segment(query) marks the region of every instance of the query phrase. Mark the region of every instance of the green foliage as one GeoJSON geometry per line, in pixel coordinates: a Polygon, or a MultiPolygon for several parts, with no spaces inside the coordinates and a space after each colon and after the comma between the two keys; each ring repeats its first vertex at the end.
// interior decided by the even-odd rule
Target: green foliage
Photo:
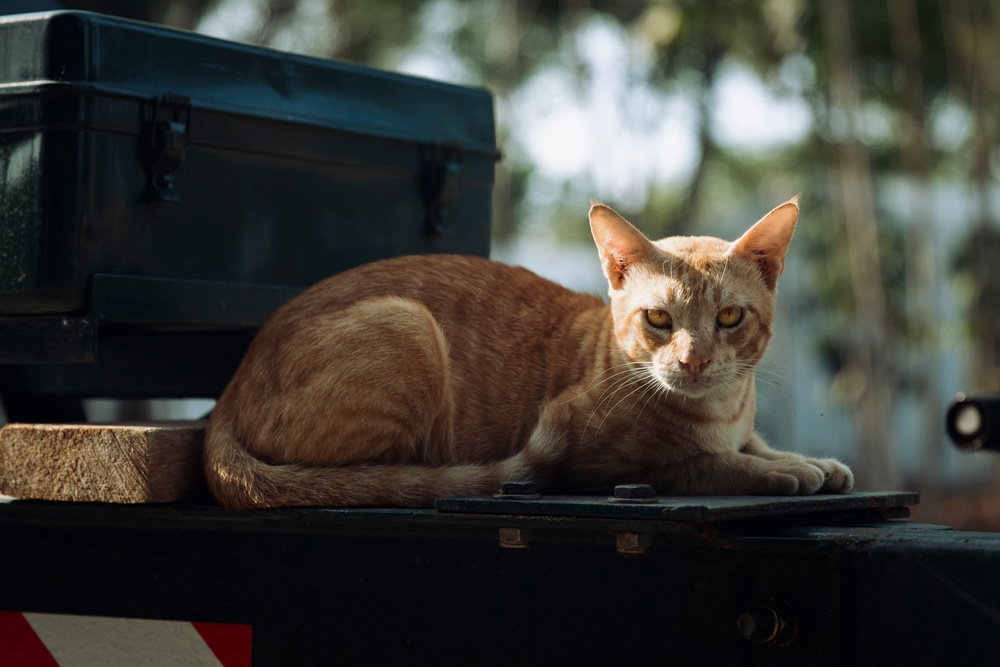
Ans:
{"type": "MultiPolygon", "coordinates": [[[[796,192],[803,193],[803,214],[810,219],[797,233],[796,250],[808,254],[808,282],[831,312],[825,346],[833,348],[859,312],[857,286],[852,287],[844,203],[830,180],[845,170],[844,147],[860,145],[876,197],[885,174],[910,174],[919,179],[961,175],[984,191],[995,184],[996,147],[1000,134],[994,103],[1000,96],[1000,5],[989,0],[916,0],[910,7],[894,0],[833,0],[827,5],[799,0],[593,0],[587,3],[539,2],[535,0],[157,0],[139,3],[122,0],[68,0],[65,5],[197,29],[205,17],[238,5],[260,13],[258,29],[239,38],[270,45],[306,29],[301,10],[311,8],[310,23],[323,23],[320,40],[307,43],[314,54],[393,68],[415,53],[429,53],[452,64],[458,80],[487,87],[496,93],[500,139],[516,138],[522,128],[511,125],[510,104],[520,89],[537,74],[554,67],[570,76],[578,93],[595,82],[595,63],[579,40],[595,19],[618,26],[638,64],[622,74],[630,88],[690,101],[697,152],[687,173],[667,179],[649,174],[645,201],[619,207],[653,236],[686,233],[731,233],[747,223],[734,217],[746,211],[762,212],[796,192]],[[795,142],[753,150],[722,141],[712,115],[724,68],[735,63],[754,73],[768,91],[803,103],[810,117],[806,135],[795,142]],[[837,80],[847,75],[855,101],[846,107],[837,80]],[[832,26],[826,14],[834,3],[851,24],[832,26]],[[837,30],[846,30],[847,61],[838,57],[837,30]],[[935,129],[951,118],[952,134],[936,140],[935,129]]],[[[560,238],[586,240],[581,211],[590,196],[603,197],[591,172],[582,169],[579,179],[546,185],[544,210],[526,199],[545,176],[524,158],[503,163],[495,219],[498,239],[517,233],[519,219],[552,226],[560,238]]],[[[903,308],[907,287],[905,233],[914,220],[887,221],[887,211],[880,211],[877,236],[882,284],[871,288],[884,290],[886,336],[897,337],[914,329],[903,308]]],[[[615,101],[628,108],[630,98],[615,101]]]]}

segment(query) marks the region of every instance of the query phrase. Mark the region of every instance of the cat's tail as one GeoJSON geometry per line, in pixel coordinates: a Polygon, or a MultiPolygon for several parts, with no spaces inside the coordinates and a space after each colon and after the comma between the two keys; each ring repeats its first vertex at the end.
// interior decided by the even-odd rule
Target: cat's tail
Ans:
{"type": "Polygon", "coordinates": [[[245,449],[227,424],[211,424],[206,436],[204,454],[205,473],[210,490],[218,502],[229,509],[248,509],[290,506],[368,506],[431,507],[435,498],[484,494],[494,492],[501,481],[537,479],[539,471],[526,452],[492,463],[436,466],[366,464],[334,467],[313,466],[293,464],[270,464],[255,457],[245,449]]]}

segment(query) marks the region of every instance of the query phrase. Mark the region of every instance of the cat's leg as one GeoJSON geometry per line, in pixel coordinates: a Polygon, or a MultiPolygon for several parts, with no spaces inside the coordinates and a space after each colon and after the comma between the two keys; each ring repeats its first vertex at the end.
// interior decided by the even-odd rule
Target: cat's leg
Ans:
{"type": "Polygon", "coordinates": [[[721,453],[705,453],[664,466],[652,476],[651,483],[662,494],[768,495],[801,495],[814,493],[822,487],[825,477],[824,471],[802,459],[784,457],[772,460],[744,452],[725,452],[721,453]]]}
{"type": "Polygon", "coordinates": [[[296,349],[297,362],[303,366],[297,373],[289,369],[274,402],[257,408],[270,416],[257,438],[256,454],[266,459],[331,466],[367,463],[400,463],[441,464],[451,460],[453,400],[449,383],[447,342],[429,309],[415,301],[392,297],[379,297],[358,302],[340,311],[321,314],[308,327],[293,333],[285,344],[296,349]]]}
{"type": "Polygon", "coordinates": [[[506,470],[506,479],[512,481],[531,481],[536,483],[540,489],[550,486],[562,472],[569,446],[573,410],[569,398],[580,393],[567,392],[544,405],[536,425],[522,450],[502,463],[506,470]]]}
{"type": "Polygon", "coordinates": [[[758,456],[767,460],[778,461],[782,460],[803,461],[818,468],[823,471],[825,477],[821,490],[833,492],[846,492],[852,490],[854,483],[854,477],[852,471],[846,466],[833,458],[812,458],[789,452],[778,451],[770,448],[755,432],[746,444],[741,448],[742,452],[758,456]]]}

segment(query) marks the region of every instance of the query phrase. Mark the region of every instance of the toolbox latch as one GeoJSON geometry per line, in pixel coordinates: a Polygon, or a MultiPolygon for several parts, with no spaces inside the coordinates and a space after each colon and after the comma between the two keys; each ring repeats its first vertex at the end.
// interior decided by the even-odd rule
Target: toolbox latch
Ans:
{"type": "Polygon", "coordinates": [[[425,208],[425,232],[431,236],[440,236],[445,232],[444,221],[449,209],[457,199],[459,194],[459,179],[462,169],[462,152],[459,147],[446,144],[436,144],[425,148],[423,155],[423,189],[425,208]]]}
{"type": "Polygon", "coordinates": [[[149,163],[148,168],[151,188],[154,196],[161,201],[170,202],[180,202],[181,198],[175,187],[175,177],[186,155],[186,149],[189,141],[191,109],[190,98],[181,95],[165,94],[156,99],[149,134],[149,163]]]}

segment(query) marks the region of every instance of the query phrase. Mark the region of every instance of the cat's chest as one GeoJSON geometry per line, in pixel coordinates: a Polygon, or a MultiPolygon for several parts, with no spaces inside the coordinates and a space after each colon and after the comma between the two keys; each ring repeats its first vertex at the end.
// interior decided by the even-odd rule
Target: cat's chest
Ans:
{"type": "Polygon", "coordinates": [[[667,412],[658,420],[656,430],[658,434],[655,450],[668,460],[705,453],[719,453],[738,450],[749,440],[753,430],[753,416],[730,415],[693,416],[689,414],[667,412]]]}
{"type": "Polygon", "coordinates": [[[743,447],[752,436],[754,421],[752,400],[734,401],[722,401],[717,405],[708,404],[694,405],[689,402],[677,406],[668,401],[653,401],[608,411],[591,413],[585,420],[576,420],[577,432],[574,437],[586,449],[618,452],[623,458],[647,464],[665,464],[700,454],[736,451],[743,447]]]}
{"type": "Polygon", "coordinates": [[[753,432],[753,419],[741,419],[734,421],[719,420],[708,423],[691,426],[685,445],[698,452],[713,453],[720,453],[739,450],[748,442],[753,432]]]}

